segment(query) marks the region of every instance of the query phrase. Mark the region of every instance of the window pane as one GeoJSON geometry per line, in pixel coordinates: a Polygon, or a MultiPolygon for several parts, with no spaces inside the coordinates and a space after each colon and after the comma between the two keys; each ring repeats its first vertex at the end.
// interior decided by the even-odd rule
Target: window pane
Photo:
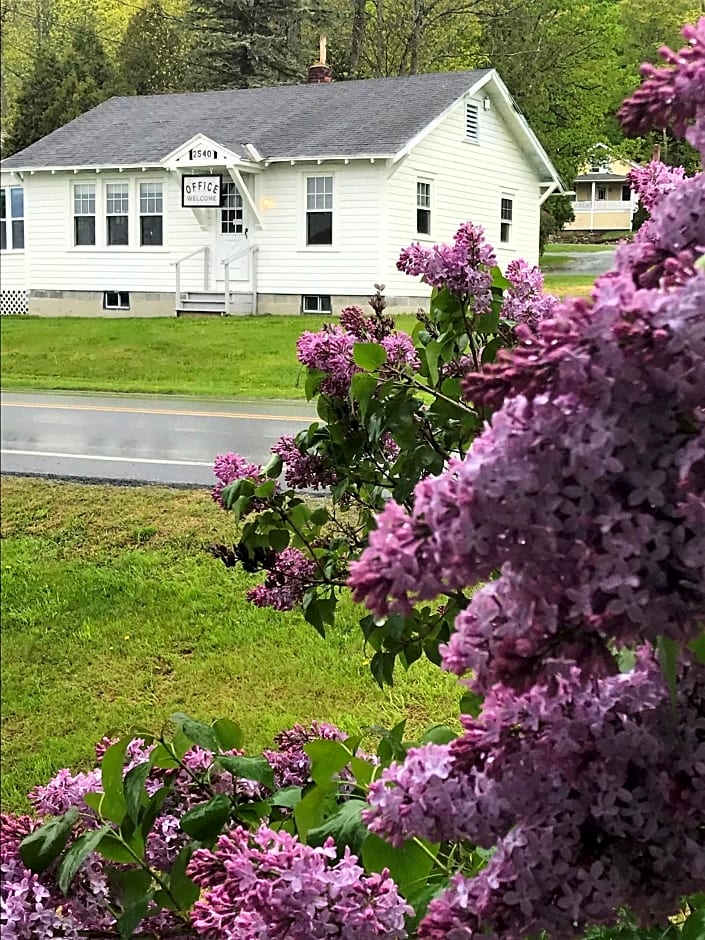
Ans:
{"type": "Polygon", "coordinates": [[[320,212],[325,211],[332,211],[333,205],[333,177],[309,177],[307,180],[307,210],[320,212]]]}
{"type": "Polygon", "coordinates": [[[75,232],[75,244],[78,246],[91,246],[95,245],[95,216],[76,216],[74,220],[75,232]]]}
{"type": "Polygon", "coordinates": [[[128,245],[128,216],[124,215],[112,215],[107,217],[107,241],[108,245],[128,245]]]}
{"type": "Polygon", "coordinates": [[[16,220],[12,222],[12,230],[13,248],[17,250],[25,248],[24,241],[24,220],[16,220]]]}
{"type": "Polygon", "coordinates": [[[502,221],[501,225],[501,229],[500,238],[501,242],[509,242],[510,232],[510,224],[502,221]]]}
{"type": "Polygon", "coordinates": [[[622,185],[622,201],[629,201],[631,198],[631,189],[629,185],[622,185]]]}
{"type": "Polygon", "coordinates": [[[6,194],[4,189],[0,189],[0,219],[6,219],[6,194]]]}
{"type": "Polygon", "coordinates": [[[77,215],[86,215],[95,213],[95,184],[76,184],[74,187],[74,213],[77,215]]]}
{"type": "Polygon", "coordinates": [[[11,196],[11,213],[12,217],[18,219],[24,217],[23,200],[23,189],[20,187],[15,187],[10,190],[11,196]]]}
{"type": "Polygon", "coordinates": [[[161,246],[163,243],[163,236],[162,215],[144,215],[140,217],[141,237],[141,245],[146,246],[161,246]]]}
{"type": "Polygon", "coordinates": [[[332,244],[332,212],[309,212],[307,215],[307,244],[312,245],[328,245],[332,244]]]}
{"type": "Polygon", "coordinates": [[[511,199],[502,198],[501,203],[501,219],[504,221],[511,222],[513,214],[513,204],[511,199]]]}
{"type": "Polygon", "coordinates": [[[417,232],[423,234],[430,234],[430,211],[427,209],[418,208],[417,211],[417,232]]]}
{"type": "Polygon", "coordinates": [[[6,223],[4,220],[0,220],[0,250],[7,250],[7,234],[6,223]]]}
{"type": "Polygon", "coordinates": [[[430,184],[421,182],[417,182],[417,206],[420,208],[430,209],[430,184]]]}
{"type": "Polygon", "coordinates": [[[106,210],[108,214],[125,215],[129,213],[129,207],[128,184],[118,183],[120,184],[106,184],[106,210]]]}
{"type": "Polygon", "coordinates": [[[140,183],[140,213],[145,214],[154,215],[162,213],[162,183],[158,182],[140,183]]]}

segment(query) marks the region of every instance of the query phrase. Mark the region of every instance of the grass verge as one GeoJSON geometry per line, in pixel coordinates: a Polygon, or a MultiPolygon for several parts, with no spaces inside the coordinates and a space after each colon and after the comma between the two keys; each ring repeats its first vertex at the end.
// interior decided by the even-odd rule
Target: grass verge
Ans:
{"type": "Polygon", "coordinates": [[[349,600],[326,641],[320,638],[299,614],[256,609],[243,598],[246,587],[257,580],[223,566],[203,550],[211,541],[233,540],[232,520],[212,503],[206,491],[178,491],[157,487],[108,487],[3,477],[2,483],[2,803],[4,812],[24,810],[26,792],[64,766],[82,769],[92,766],[94,744],[104,733],[124,731],[136,723],[157,728],[177,709],[206,721],[225,715],[242,724],[250,748],[266,747],[275,732],[297,721],[328,720],[352,732],[378,722],[389,727],[406,716],[410,728],[420,729],[436,721],[453,722],[459,697],[457,681],[427,662],[416,662],[407,673],[399,672],[394,688],[381,691],[372,680],[356,619],[359,612],[349,600]]]}
{"type": "MultiPolygon", "coordinates": [[[[304,392],[300,366],[296,358],[296,341],[304,330],[318,330],[325,318],[297,316],[293,317],[114,319],[92,318],[2,318],[2,382],[4,388],[105,391],[110,392],[172,394],[213,397],[303,399],[304,392]]],[[[410,329],[415,317],[398,317],[399,328],[410,329]]]]}
{"type": "Polygon", "coordinates": [[[569,297],[586,297],[590,295],[595,279],[595,275],[585,274],[568,274],[548,272],[544,274],[544,289],[548,292],[562,298],[569,297]]]}
{"type": "Polygon", "coordinates": [[[544,254],[581,253],[591,253],[608,251],[614,248],[613,244],[576,244],[552,242],[546,245],[544,254]]]}

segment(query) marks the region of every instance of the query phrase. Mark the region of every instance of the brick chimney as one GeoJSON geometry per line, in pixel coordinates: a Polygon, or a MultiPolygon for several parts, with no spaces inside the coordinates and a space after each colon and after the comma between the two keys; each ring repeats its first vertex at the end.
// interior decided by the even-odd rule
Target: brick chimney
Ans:
{"type": "Polygon", "coordinates": [[[325,36],[321,36],[319,44],[319,60],[308,68],[308,83],[330,83],[332,80],[332,68],[326,64],[326,49],[327,41],[325,36]]]}

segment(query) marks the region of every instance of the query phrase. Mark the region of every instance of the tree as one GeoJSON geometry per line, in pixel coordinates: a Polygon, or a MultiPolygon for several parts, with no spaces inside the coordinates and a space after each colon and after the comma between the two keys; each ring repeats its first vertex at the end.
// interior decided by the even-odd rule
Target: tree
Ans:
{"type": "Polygon", "coordinates": [[[3,150],[9,155],[23,149],[57,128],[62,122],[57,100],[57,91],[62,82],[64,66],[54,50],[49,47],[40,47],[32,69],[21,89],[17,101],[15,118],[11,125],[3,150]]]}
{"type": "Polygon", "coordinates": [[[184,56],[184,36],[175,19],[167,14],[159,0],[149,0],[148,4],[131,18],[121,45],[119,56],[119,71],[121,88],[128,93],[143,95],[177,91],[183,87],[185,67],[184,56]]]}
{"type": "Polygon", "coordinates": [[[195,59],[201,63],[200,71],[203,88],[237,87],[242,88],[297,81],[302,79],[311,54],[301,48],[301,33],[307,15],[302,0],[195,0],[191,9],[191,22],[197,33],[195,44],[195,59]]]}

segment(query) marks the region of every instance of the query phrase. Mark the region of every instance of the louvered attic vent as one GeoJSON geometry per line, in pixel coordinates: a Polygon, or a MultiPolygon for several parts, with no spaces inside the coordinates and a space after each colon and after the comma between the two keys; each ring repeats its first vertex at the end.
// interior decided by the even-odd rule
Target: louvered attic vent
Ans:
{"type": "Polygon", "coordinates": [[[466,135],[467,139],[474,142],[478,142],[479,138],[479,108],[477,104],[468,102],[466,105],[466,135]]]}

